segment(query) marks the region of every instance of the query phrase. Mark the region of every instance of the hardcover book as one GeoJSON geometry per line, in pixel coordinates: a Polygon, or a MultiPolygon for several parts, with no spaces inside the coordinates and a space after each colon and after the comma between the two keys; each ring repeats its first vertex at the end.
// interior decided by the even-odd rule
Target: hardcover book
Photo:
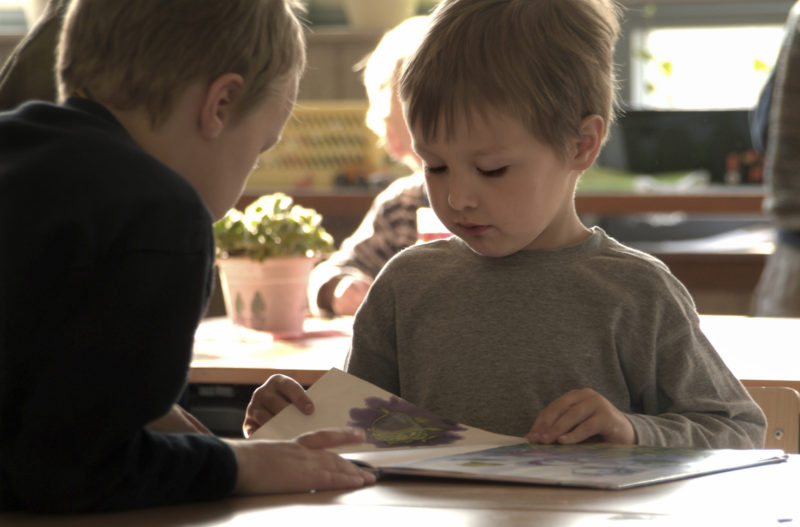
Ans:
{"type": "Polygon", "coordinates": [[[529,443],[523,438],[498,434],[465,425],[437,415],[338,369],[332,369],[309,388],[308,393],[317,408],[312,415],[305,415],[293,406],[287,407],[253,434],[252,438],[273,439],[290,439],[312,430],[347,426],[364,428],[366,443],[333,449],[362,466],[372,467],[380,476],[399,475],[457,478],[549,485],[612,489],[622,489],[759,465],[784,461],[788,456],[781,450],[753,449],[749,450],[613,445],[602,443],[586,443],[575,445],[546,445],[529,443]]]}

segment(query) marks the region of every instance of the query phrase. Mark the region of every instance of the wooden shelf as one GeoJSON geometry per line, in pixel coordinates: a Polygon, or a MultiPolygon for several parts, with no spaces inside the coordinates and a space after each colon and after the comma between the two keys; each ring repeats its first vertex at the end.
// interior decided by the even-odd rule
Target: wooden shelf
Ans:
{"type": "MultiPolygon", "coordinates": [[[[680,212],[704,214],[761,214],[764,192],[760,189],[722,189],[693,193],[654,193],[650,194],[615,192],[579,192],[576,197],[576,207],[579,214],[592,214],[610,216],[659,212],[680,212]]],[[[378,191],[372,190],[344,190],[340,191],[299,190],[286,192],[292,195],[298,203],[315,209],[324,216],[331,215],[338,216],[347,215],[362,216],[368,209],[378,191]]],[[[238,204],[240,208],[251,202],[259,194],[249,191],[242,198],[238,204]]]]}
{"type": "Polygon", "coordinates": [[[577,193],[576,198],[576,208],[580,214],[589,213],[610,216],[658,212],[680,212],[704,214],[761,214],[764,195],[763,190],[737,189],[733,191],[713,191],[693,193],[658,194],[610,193],[577,193]]]}

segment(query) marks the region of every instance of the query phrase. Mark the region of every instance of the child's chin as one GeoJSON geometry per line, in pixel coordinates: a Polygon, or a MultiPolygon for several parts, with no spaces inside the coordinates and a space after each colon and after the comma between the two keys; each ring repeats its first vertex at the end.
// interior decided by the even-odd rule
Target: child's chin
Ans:
{"type": "Polygon", "coordinates": [[[470,248],[471,250],[480,255],[488,257],[497,258],[504,257],[518,252],[518,250],[506,249],[502,249],[491,247],[485,245],[463,240],[470,248]]]}

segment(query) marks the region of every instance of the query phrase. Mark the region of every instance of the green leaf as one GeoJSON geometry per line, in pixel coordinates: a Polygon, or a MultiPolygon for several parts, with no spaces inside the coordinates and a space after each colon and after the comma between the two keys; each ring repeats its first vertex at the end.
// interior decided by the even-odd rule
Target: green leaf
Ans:
{"type": "Polygon", "coordinates": [[[333,249],[333,238],[322,226],[322,217],[314,210],[294,204],[291,197],[283,193],[276,193],[261,196],[248,206],[243,212],[233,209],[213,225],[218,257],[243,256],[260,261],[268,257],[278,256],[305,255],[312,256],[329,252],[333,249]]]}

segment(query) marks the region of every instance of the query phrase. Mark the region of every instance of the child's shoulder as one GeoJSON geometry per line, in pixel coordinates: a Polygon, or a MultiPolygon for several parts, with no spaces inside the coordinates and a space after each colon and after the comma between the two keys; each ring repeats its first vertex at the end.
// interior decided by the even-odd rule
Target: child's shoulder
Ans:
{"type": "Polygon", "coordinates": [[[393,256],[385,266],[393,273],[401,272],[408,273],[415,273],[422,269],[430,270],[454,261],[454,257],[463,251],[462,242],[454,236],[449,238],[430,241],[413,245],[402,250],[393,256]]]}
{"type": "Polygon", "coordinates": [[[595,234],[600,237],[600,256],[611,259],[623,264],[646,271],[669,272],[667,266],[660,260],[652,255],[624,244],[612,237],[606,234],[602,229],[595,227],[595,234]]]}
{"type": "Polygon", "coordinates": [[[602,229],[596,228],[600,237],[599,249],[591,265],[599,265],[608,271],[607,275],[622,280],[629,286],[643,291],[648,290],[676,289],[683,290],[683,286],[673,274],[664,262],[652,255],[624,244],[609,236],[602,229]]]}

